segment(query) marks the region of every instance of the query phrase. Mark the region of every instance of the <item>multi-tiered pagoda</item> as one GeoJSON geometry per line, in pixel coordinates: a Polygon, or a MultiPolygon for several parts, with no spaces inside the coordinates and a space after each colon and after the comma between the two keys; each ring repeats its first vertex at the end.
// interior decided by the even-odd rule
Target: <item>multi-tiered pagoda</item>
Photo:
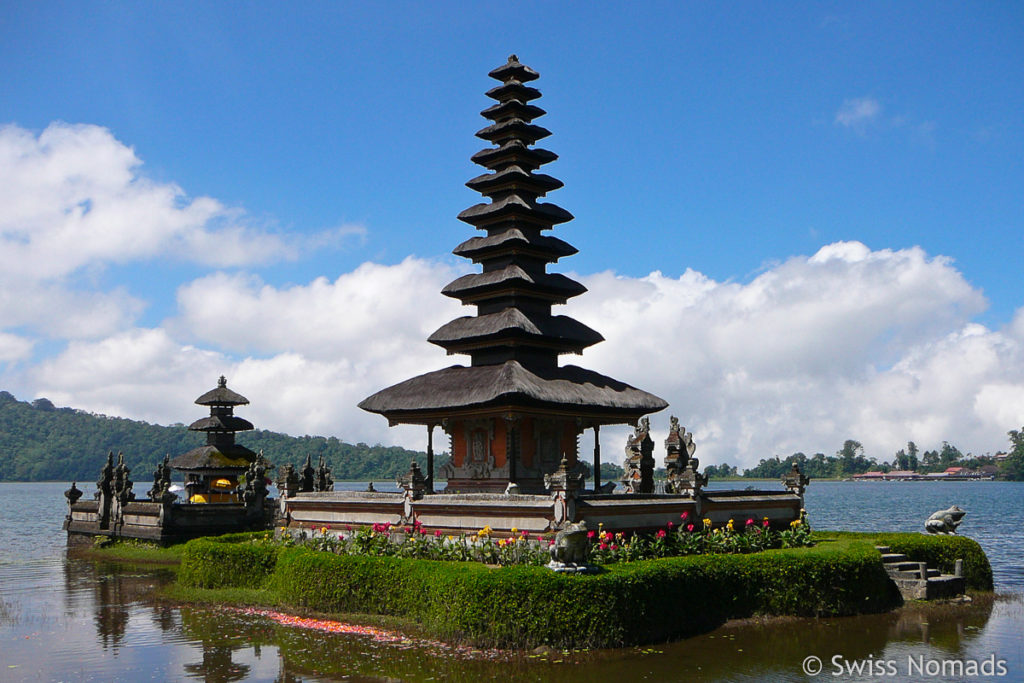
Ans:
{"type": "Polygon", "coordinates": [[[206,444],[170,460],[170,467],[185,473],[187,497],[188,502],[237,502],[237,496],[232,491],[237,487],[238,479],[258,457],[255,452],[235,442],[235,433],[254,429],[252,423],[233,414],[234,407],[249,404],[248,399],[227,387],[226,377],[221,376],[216,387],[194,400],[197,405],[209,406],[211,415],[193,422],[187,429],[206,433],[206,444]]]}
{"type": "MultiPolygon", "coordinates": [[[[551,308],[587,291],[583,285],[561,274],[547,272],[547,265],[578,252],[573,246],[544,232],[574,218],[566,209],[538,200],[564,183],[536,169],[558,158],[554,152],[532,146],[551,132],[531,122],[546,112],[530,103],[542,94],[526,84],[540,75],[511,55],[507,63],[488,74],[502,83],[485,94],[498,102],[481,113],[492,122],[476,134],[494,145],[475,154],[471,160],[490,170],[466,183],[491,201],[470,207],[457,216],[485,234],[463,242],[452,252],[482,265],[482,272],[465,275],[448,284],[441,293],[477,307],[476,315],[458,318],[441,327],[428,338],[451,354],[469,354],[471,363],[424,374],[378,392],[358,404],[363,409],[386,416],[391,424],[414,424],[443,427],[451,438],[451,461],[444,468],[449,491],[501,491],[514,482],[524,492],[543,490],[543,476],[555,472],[563,458],[570,469],[577,465],[579,434],[591,428],[598,437],[600,425],[634,423],[644,414],[663,409],[668,404],[656,396],[590,370],[557,362],[560,355],[577,354],[604,339],[599,333],[572,318],[553,314],[551,308]]],[[[432,486],[433,464],[428,463],[428,481],[432,486]]],[[[599,445],[595,437],[595,460],[599,460],[599,445]]]]}

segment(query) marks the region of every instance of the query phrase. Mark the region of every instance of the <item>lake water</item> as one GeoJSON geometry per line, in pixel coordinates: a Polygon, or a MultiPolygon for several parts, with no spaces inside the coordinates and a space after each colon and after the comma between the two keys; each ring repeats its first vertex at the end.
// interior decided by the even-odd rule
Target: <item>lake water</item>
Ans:
{"type": "MultiPolygon", "coordinates": [[[[289,623],[285,618],[229,610],[169,606],[151,601],[153,589],[171,577],[165,569],[136,569],[68,556],[60,526],[65,510],[62,493],[68,484],[47,483],[25,484],[0,483],[0,681],[380,681],[389,680],[684,681],[929,680],[1024,680],[1024,482],[811,482],[805,502],[814,528],[918,532],[929,513],[957,503],[969,512],[960,531],[982,543],[992,562],[998,598],[960,607],[912,609],[882,615],[818,620],[793,619],[731,624],[685,641],[648,647],[536,656],[527,653],[477,652],[380,632],[339,633],[345,626],[337,623],[289,623]],[[814,678],[801,671],[806,657],[819,657],[823,670],[814,678]],[[859,676],[839,667],[862,667],[859,676]]],[[[712,488],[745,487],[731,481],[712,488]]],[[[338,488],[365,488],[364,484],[338,484],[338,488]]]]}

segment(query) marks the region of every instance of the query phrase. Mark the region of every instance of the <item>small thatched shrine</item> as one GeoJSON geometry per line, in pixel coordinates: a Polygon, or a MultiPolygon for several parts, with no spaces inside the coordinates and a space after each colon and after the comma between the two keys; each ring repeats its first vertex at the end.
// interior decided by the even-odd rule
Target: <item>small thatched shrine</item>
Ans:
{"type": "Polygon", "coordinates": [[[191,502],[238,502],[238,496],[236,492],[239,478],[258,457],[255,452],[235,442],[235,433],[254,429],[252,423],[233,414],[234,407],[249,404],[248,399],[228,388],[226,378],[221,376],[216,387],[194,400],[197,405],[210,406],[210,415],[192,423],[187,429],[206,433],[206,444],[191,450],[169,461],[170,467],[185,474],[186,501],[191,502]]]}
{"type": "MultiPolygon", "coordinates": [[[[545,232],[574,218],[566,209],[538,200],[564,183],[536,169],[558,158],[554,152],[532,146],[551,132],[532,122],[546,111],[530,103],[542,94],[525,83],[538,79],[538,73],[512,55],[505,64],[488,74],[502,83],[485,94],[498,102],[480,113],[492,123],[475,134],[494,145],[475,154],[471,160],[489,170],[466,183],[491,201],[468,208],[457,217],[483,233],[458,245],[452,252],[481,265],[481,272],[465,275],[448,284],[441,293],[476,307],[476,315],[451,320],[427,339],[452,354],[467,354],[472,363],[427,373],[382,390],[361,402],[358,407],[386,416],[391,424],[425,424],[430,435],[434,426],[441,426],[450,438],[451,461],[442,468],[450,492],[503,491],[512,483],[525,493],[545,491],[544,476],[554,474],[563,460],[570,472],[579,474],[578,441],[583,430],[594,429],[595,485],[599,488],[599,428],[609,424],[635,424],[641,416],[668,407],[664,400],[625,383],[574,365],[559,365],[559,356],[579,353],[604,339],[598,332],[570,317],[552,314],[552,306],[584,293],[587,288],[562,274],[547,272],[547,266],[578,251],[571,245],[545,232]]],[[[428,461],[427,488],[432,491],[433,463],[428,461]]]]}

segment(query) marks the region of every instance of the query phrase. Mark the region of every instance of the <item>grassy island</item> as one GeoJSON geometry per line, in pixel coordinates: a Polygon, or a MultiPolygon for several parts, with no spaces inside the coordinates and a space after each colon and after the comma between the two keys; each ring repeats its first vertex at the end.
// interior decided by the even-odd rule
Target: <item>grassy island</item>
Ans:
{"type": "Polygon", "coordinates": [[[948,572],[957,558],[962,558],[969,589],[992,591],[992,574],[986,555],[973,539],[955,536],[935,537],[909,533],[814,532],[815,547],[778,549],[746,554],[708,554],[609,564],[585,575],[560,574],[538,566],[493,567],[479,563],[333,554],[302,546],[287,547],[272,541],[267,534],[241,534],[193,540],[184,546],[174,595],[191,600],[266,605],[299,611],[360,614],[412,620],[436,637],[490,647],[525,648],[544,644],[559,648],[612,647],[677,639],[712,629],[729,619],[773,615],[836,616],[886,611],[900,605],[900,597],[885,571],[875,545],[883,545],[948,572]]]}

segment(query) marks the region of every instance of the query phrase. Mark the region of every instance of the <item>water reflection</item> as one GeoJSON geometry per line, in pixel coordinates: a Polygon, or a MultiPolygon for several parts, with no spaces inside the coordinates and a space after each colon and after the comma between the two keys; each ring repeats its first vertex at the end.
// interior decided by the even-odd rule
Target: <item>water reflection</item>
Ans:
{"type": "MultiPolygon", "coordinates": [[[[0,485],[0,608],[0,643],[4,643],[0,680],[5,682],[62,680],[89,681],[181,680],[212,681],[455,680],[616,681],[805,681],[800,662],[808,655],[820,656],[827,665],[819,680],[851,680],[829,675],[830,657],[906,660],[908,656],[945,660],[970,658],[980,661],[994,654],[1007,660],[1008,680],[1024,680],[1024,572],[1019,559],[1024,551],[1024,484],[940,484],[912,486],[820,482],[808,505],[821,527],[842,527],[855,517],[867,528],[917,530],[922,515],[956,502],[970,509],[970,536],[977,538],[993,560],[997,589],[1014,591],[1011,599],[980,601],[964,606],[906,608],[890,614],[837,619],[795,619],[733,623],[681,642],[644,648],[533,656],[528,653],[473,657],[416,642],[384,644],[370,638],[297,629],[262,618],[225,610],[175,606],[154,600],[154,590],[173,575],[160,567],[133,567],[66,555],[60,523],[64,508],[52,505],[68,484],[0,485]],[[869,500],[886,500],[886,505],[863,506],[869,500]]],[[[917,680],[903,666],[895,680],[917,680]]]]}

